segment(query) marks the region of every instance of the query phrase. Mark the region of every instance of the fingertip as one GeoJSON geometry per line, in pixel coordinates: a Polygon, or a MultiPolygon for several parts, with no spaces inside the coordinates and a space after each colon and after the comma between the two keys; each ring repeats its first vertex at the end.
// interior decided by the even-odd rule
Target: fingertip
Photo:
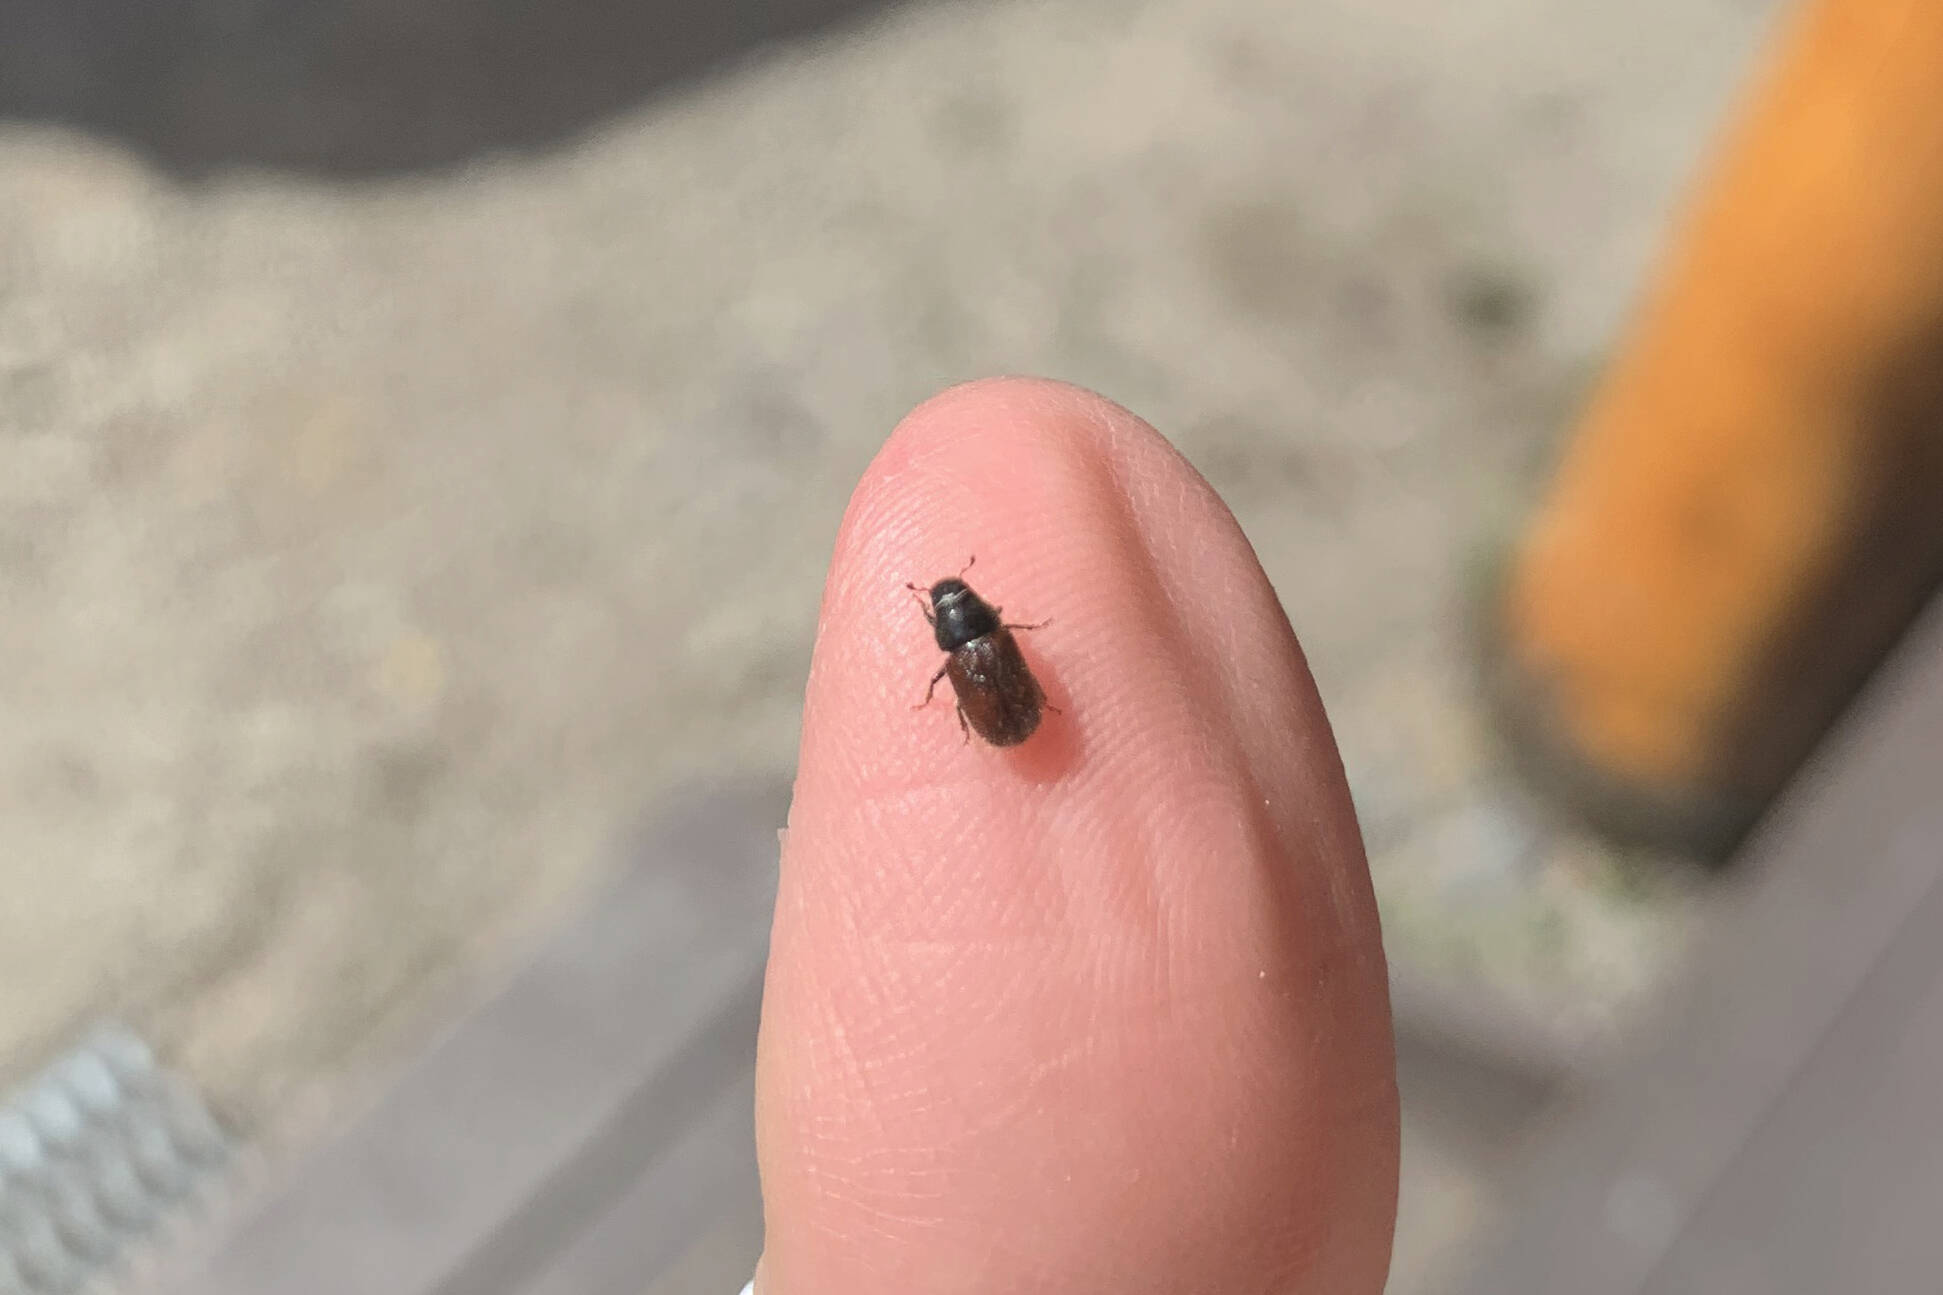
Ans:
{"type": "Polygon", "coordinates": [[[1265,1263],[1303,1264],[1335,1227],[1313,1181],[1277,1178],[1288,1156],[1321,1166],[1372,1200],[1395,1159],[1382,1134],[1331,1128],[1344,1096],[1380,1088],[1388,1036],[1380,958],[1358,836],[1325,718],[1290,627],[1244,536],[1216,494],[1154,428],[1097,394],[1053,381],[996,378],[947,389],[902,419],[859,482],[840,529],[819,626],[773,944],[759,1109],[777,1281],[821,1288],[807,1274],[887,1273],[974,1255],[1007,1220],[1054,1245],[1047,1218],[1086,1219],[1140,1248],[1246,1266],[1220,1244],[1258,1223],[1265,1263]],[[911,710],[942,657],[909,593],[975,558],[968,580],[1011,621],[1052,622],[1021,637],[1027,660],[1059,712],[1016,749],[963,743],[944,694],[928,712],[911,710]],[[1175,1191],[1196,1174],[1233,1192],[1232,1211],[1195,1244],[1170,1208],[1204,1209],[1175,1191]],[[1086,1194],[1055,1204],[1034,1197],[1051,1172],[1078,1175],[1123,1204],[1120,1221],[1098,1215],[1086,1194]],[[898,1234],[833,1244],[831,1237],[895,1215],[898,1234]],[[903,1197],[914,1182],[948,1195],[932,1213],[903,1197]],[[1101,1147],[1149,1171],[1133,1190],[1101,1147]],[[1260,1145],[1239,1150],[1230,1139],[1251,1120],[1264,1122],[1260,1145]]]}
{"type": "Polygon", "coordinates": [[[844,514],[826,586],[805,720],[805,759],[863,751],[859,775],[934,777],[939,737],[956,733],[945,708],[900,726],[896,702],[915,701],[938,658],[906,586],[925,587],[976,559],[969,581],[1012,620],[1055,620],[1023,641],[1059,707],[1069,707],[1078,724],[1050,715],[1043,731],[1001,764],[1037,782],[1051,781],[1074,767],[1087,718],[1101,712],[1082,695],[1095,684],[1138,667],[1119,648],[1139,649],[1150,631],[1193,638],[1196,597],[1187,589],[1169,589],[1165,576],[1219,591],[1242,572],[1256,595],[1221,610],[1218,621],[1275,607],[1273,596],[1227,507],[1167,440],[1137,416],[1095,392],[1049,379],[997,378],[964,383],[931,397],[902,419],[863,475],[844,514]],[[917,690],[891,691],[891,681],[915,679],[917,690]]]}

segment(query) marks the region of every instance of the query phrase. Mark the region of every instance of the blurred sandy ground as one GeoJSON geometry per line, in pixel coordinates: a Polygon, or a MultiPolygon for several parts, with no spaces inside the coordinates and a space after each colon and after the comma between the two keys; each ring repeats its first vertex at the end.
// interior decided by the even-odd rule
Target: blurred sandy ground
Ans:
{"type": "MultiPolygon", "coordinates": [[[[1398,955],[1437,978],[1484,984],[1543,1017],[1598,1024],[1650,983],[1682,932],[1692,899],[1532,816],[1500,785],[1471,700],[1459,620],[1468,581],[1569,412],[1774,9],[1769,0],[1326,0],[1022,0],[890,8],[656,95],[559,142],[437,168],[255,170],[246,147],[189,158],[45,122],[0,127],[0,627],[0,1073],[18,1072],[104,1009],[129,1014],[249,1129],[297,1129],[450,987],[504,960],[601,871],[640,807],[693,769],[788,768],[822,568],[848,488],[898,416],[944,383],[995,371],[1050,373],[1102,389],[1165,429],[1224,493],[1253,539],[1312,657],[1353,774],[1398,955]]],[[[1460,1183],[1434,1208],[1467,1209],[1460,1183]]]]}

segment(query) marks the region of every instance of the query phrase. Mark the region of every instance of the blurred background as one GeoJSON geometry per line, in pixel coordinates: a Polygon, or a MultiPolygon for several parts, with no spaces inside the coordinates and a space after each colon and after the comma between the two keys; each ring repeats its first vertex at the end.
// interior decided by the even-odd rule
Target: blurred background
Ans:
{"type": "MultiPolygon", "coordinates": [[[[573,949],[592,999],[626,984],[669,1008],[665,1033],[555,1091],[605,1094],[586,1125],[514,1101],[504,1119],[557,1123],[439,1258],[372,1291],[620,1290],[546,1271],[586,1236],[536,1202],[570,1181],[585,1220],[637,1189],[707,1207],[627,1289],[734,1290],[760,1242],[742,1128],[694,1093],[742,1081],[749,999],[822,572],[847,491],[899,416],[942,385],[991,372],[1043,372],[1100,389],[1165,430],[1230,502],[1302,635],[1342,745],[1371,854],[1397,981],[1406,1102],[1406,1181],[1393,1291],[1456,1290],[1557,1097],[1605,1074],[1738,890],[1672,852],[1609,844],[1510,775],[1475,673],[1474,610],[1574,421],[1776,15],[1775,0],[1314,0],[655,0],[314,0],[0,0],[0,1014],[0,1078],[28,1095],[81,1047],[132,1049],[239,1149],[168,1232],[217,1268],[254,1245],[255,1290],[303,1290],[305,1192],[358,1194],[359,1122],[434,1123],[461,1054],[473,1083],[494,1069],[474,1029],[573,949]],[[654,934],[650,962],[603,954],[587,903],[622,892],[654,934]],[[636,1156],[587,1167],[588,1136],[665,1113],[636,1156]],[[717,1166],[710,1195],[654,1173],[677,1146],[717,1166]],[[513,1237],[544,1237],[507,1283],[484,1280],[513,1237]],[[678,1070],[693,1100],[647,1101],[678,1070]]],[[[69,1223],[40,1235],[3,1183],[17,1238],[50,1235],[82,1258],[68,1278],[16,1263],[22,1290],[58,1289],[132,1251],[69,1223]]],[[[16,1155],[17,1181],[52,1172],[30,1147],[16,1155]]],[[[1658,1219],[1649,1189],[1620,1204],[1658,1219]]]]}

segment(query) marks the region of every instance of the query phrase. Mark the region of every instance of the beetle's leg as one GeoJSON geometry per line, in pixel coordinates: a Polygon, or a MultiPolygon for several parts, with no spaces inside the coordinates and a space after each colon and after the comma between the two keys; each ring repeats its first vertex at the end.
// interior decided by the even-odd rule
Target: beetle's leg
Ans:
{"type": "Polygon", "coordinates": [[[1035,677],[1032,681],[1034,693],[1039,704],[1043,709],[1055,714],[1063,714],[1063,710],[1049,701],[1042,686],[1035,677]]]}
{"type": "Polygon", "coordinates": [[[928,706],[934,694],[936,685],[946,674],[949,668],[949,659],[947,659],[946,664],[940,667],[938,671],[931,677],[924,700],[916,705],[912,709],[922,709],[928,706]]]}
{"type": "Polygon", "coordinates": [[[1051,623],[1051,618],[1033,624],[1003,624],[1002,628],[1009,630],[1018,630],[1031,631],[1043,628],[1051,623]]]}
{"type": "Polygon", "coordinates": [[[924,597],[924,591],[916,585],[907,582],[906,588],[912,591],[923,615],[928,622],[935,626],[936,622],[934,614],[924,597]]]}
{"type": "Polygon", "coordinates": [[[964,744],[969,744],[971,733],[962,703],[956,707],[957,718],[962,731],[964,744]]]}

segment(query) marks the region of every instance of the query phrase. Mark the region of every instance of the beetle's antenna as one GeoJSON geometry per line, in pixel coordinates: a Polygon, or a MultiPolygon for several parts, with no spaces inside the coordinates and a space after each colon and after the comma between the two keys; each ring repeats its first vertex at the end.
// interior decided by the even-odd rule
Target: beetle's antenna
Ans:
{"type": "Polygon", "coordinates": [[[967,562],[958,574],[961,580],[963,575],[970,570],[975,563],[976,559],[975,554],[968,558],[967,562]]]}

